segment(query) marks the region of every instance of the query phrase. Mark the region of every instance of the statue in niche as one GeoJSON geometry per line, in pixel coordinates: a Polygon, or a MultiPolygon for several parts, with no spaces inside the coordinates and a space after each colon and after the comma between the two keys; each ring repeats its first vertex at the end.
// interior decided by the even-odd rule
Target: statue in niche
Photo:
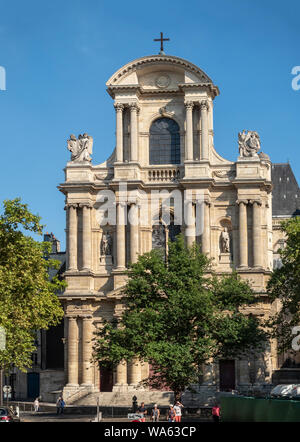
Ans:
{"type": "Polygon", "coordinates": [[[86,133],[82,135],[80,134],[77,139],[75,135],[71,134],[69,139],[67,140],[68,148],[71,153],[71,161],[74,162],[91,161],[91,157],[93,144],[93,138],[86,133]]]}
{"type": "Polygon", "coordinates": [[[221,232],[220,239],[220,247],[221,253],[230,253],[230,238],[228,230],[227,226],[226,228],[225,226],[224,231],[221,232]]]}
{"type": "Polygon", "coordinates": [[[100,246],[100,252],[101,256],[111,256],[112,254],[112,238],[111,234],[107,233],[104,233],[102,237],[102,238],[100,246]]]}

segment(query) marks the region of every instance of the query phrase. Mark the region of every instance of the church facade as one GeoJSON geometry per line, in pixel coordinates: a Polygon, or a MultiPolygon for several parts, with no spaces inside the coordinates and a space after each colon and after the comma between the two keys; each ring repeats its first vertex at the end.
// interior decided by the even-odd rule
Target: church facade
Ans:
{"type": "MultiPolygon", "coordinates": [[[[92,401],[97,392],[117,392],[124,394],[139,390],[140,381],[148,376],[149,364],[136,359],[130,363],[121,363],[111,371],[102,369],[92,363],[93,333],[107,320],[120,317],[122,313],[122,288],[126,282],[126,270],[128,263],[137,261],[138,255],[149,251],[154,247],[167,247],[167,242],[180,232],[184,234],[188,247],[196,241],[201,244],[202,252],[212,259],[214,271],[219,274],[232,272],[234,268],[243,279],[248,279],[257,296],[257,303],[248,310],[259,317],[269,317],[273,308],[266,294],[266,285],[273,267],[272,182],[272,165],[269,156],[261,152],[259,135],[254,131],[240,131],[236,145],[237,160],[233,162],[224,159],[215,151],[213,122],[214,102],[220,91],[206,73],[190,62],[174,56],[161,54],[142,57],[120,68],[107,82],[107,91],[112,98],[116,117],[116,145],[112,155],[103,164],[93,165],[91,160],[93,140],[88,134],[70,137],[67,144],[72,156],[65,169],[65,180],[58,188],[65,195],[67,250],[65,278],[68,285],[65,292],[59,295],[64,307],[65,380],[64,395],[69,403],[79,401],[82,396],[92,401]],[[164,216],[164,203],[169,209],[169,218],[164,216]]],[[[204,367],[203,382],[195,387],[198,392],[197,400],[207,404],[217,391],[237,389],[244,392],[254,387],[267,392],[272,382],[272,374],[278,367],[276,346],[272,341],[265,353],[248,360],[227,360],[213,361],[204,367]]]]}

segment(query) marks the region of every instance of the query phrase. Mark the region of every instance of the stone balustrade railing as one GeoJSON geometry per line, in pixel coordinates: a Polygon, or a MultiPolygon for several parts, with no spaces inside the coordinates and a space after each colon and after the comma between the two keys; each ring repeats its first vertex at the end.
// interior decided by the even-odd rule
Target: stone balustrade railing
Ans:
{"type": "Polygon", "coordinates": [[[165,167],[167,168],[154,168],[148,169],[148,181],[154,182],[158,182],[175,181],[180,179],[181,177],[181,172],[179,168],[169,167],[165,167]]]}

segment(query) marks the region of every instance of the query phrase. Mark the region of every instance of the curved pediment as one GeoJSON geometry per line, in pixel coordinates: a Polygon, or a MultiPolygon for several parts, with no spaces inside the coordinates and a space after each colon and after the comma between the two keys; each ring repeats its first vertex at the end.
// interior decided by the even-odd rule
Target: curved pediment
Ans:
{"type": "Polygon", "coordinates": [[[115,88],[140,88],[144,91],[175,90],[185,86],[204,85],[214,87],[215,91],[215,95],[218,95],[218,89],[213,83],[206,73],[196,66],[188,61],[178,57],[163,55],[152,55],[137,59],[125,65],[112,75],[106,84],[109,91],[115,88]]]}

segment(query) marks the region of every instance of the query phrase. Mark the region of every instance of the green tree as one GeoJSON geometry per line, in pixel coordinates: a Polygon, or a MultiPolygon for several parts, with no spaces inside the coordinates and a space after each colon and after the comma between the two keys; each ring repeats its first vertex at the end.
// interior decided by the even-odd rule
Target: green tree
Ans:
{"type": "Polygon", "coordinates": [[[0,325],[6,331],[6,349],[0,352],[0,368],[7,369],[13,365],[22,370],[31,365],[31,355],[35,348],[36,331],[40,329],[46,329],[50,326],[58,324],[63,316],[63,311],[56,293],[60,291],[66,284],[55,277],[50,281],[48,272],[50,268],[58,269],[59,261],[49,259],[50,244],[45,242],[38,242],[25,233],[42,234],[42,228],[39,217],[30,213],[26,204],[22,204],[20,199],[5,200],[3,213],[0,217],[0,325]]]}
{"type": "Polygon", "coordinates": [[[268,284],[268,291],[271,299],[277,305],[277,311],[272,317],[268,324],[272,332],[273,337],[278,339],[278,346],[279,350],[291,349],[291,345],[293,337],[292,328],[300,325],[300,217],[298,216],[287,221],[282,222],[281,229],[285,234],[286,240],[284,248],[280,250],[280,254],[282,263],[281,267],[274,270],[268,284]]]}
{"type": "Polygon", "coordinates": [[[241,355],[263,345],[267,337],[254,316],[243,314],[242,308],[256,301],[255,296],[247,282],[241,280],[236,273],[221,277],[211,276],[210,262],[200,251],[196,244],[191,248],[185,248],[183,236],[179,235],[175,242],[170,243],[167,263],[160,252],[154,250],[139,257],[138,262],[132,265],[128,273],[129,278],[124,291],[124,310],[120,322],[106,322],[95,339],[94,356],[101,366],[116,364],[123,359],[130,361],[135,356],[150,363],[154,372],[148,382],[155,387],[166,385],[179,397],[186,387],[198,382],[202,373],[203,365],[213,358],[221,358],[241,355]]]}

